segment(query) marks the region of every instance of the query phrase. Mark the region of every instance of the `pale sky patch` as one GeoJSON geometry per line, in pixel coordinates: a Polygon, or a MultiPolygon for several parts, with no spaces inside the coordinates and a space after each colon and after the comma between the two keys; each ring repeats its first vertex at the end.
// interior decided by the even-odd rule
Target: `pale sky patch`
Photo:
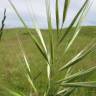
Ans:
{"type": "MultiPolygon", "coordinates": [[[[20,14],[26,22],[29,27],[33,27],[33,26],[32,22],[31,17],[35,19],[36,21],[36,22],[40,28],[47,28],[47,21],[46,16],[45,1],[43,0],[12,0],[12,1],[16,7],[20,14]],[[31,16],[30,14],[31,12],[31,16]]],[[[0,21],[1,21],[3,17],[3,12],[5,7],[7,10],[7,16],[6,25],[7,29],[9,27],[21,27],[22,25],[15,13],[14,11],[8,2],[8,0],[0,0],[1,1],[0,4],[0,21]]],[[[66,26],[70,23],[72,19],[76,14],[76,13],[80,8],[84,2],[86,0],[71,0],[71,3],[68,13],[65,25],[66,26]]],[[[86,17],[86,19],[83,23],[83,25],[94,25],[95,27],[96,23],[96,10],[95,12],[96,8],[96,0],[94,0],[94,2],[86,17]]],[[[55,10],[54,12],[55,6],[55,0],[50,0],[51,2],[51,6],[52,18],[52,22],[54,29],[55,27],[55,10]]],[[[62,17],[62,12],[63,4],[64,0],[60,0],[59,5],[60,9],[59,7],[60,11],[60,21],[62,17]]]]}

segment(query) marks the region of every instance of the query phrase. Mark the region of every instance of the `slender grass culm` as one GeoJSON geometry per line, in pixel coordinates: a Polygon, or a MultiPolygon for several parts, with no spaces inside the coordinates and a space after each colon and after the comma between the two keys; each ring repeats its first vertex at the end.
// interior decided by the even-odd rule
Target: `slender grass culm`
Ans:
{"type": "MultiPolygon", "coordinates": [[[[23,48],[23,45],[17,33],[17,37],[18,41],[22,56],[23,56],[25,62],[26,72],[24,72],[25,76],[25,77],[29,83],[29,85],[30,91],[28,96],[79,96],[78,94],[79,94],[81,90],[79,89],[87,89],[96,88],[96,81],[88,81],[88,77],[86,81],[84,81],[82,80],[82,76],[83,77],[95,71],[96,71],[96,66],[91,67],[87,69],[85,69],[74,71],[76,67],[74,66],[78,66],[78,63],[82,60],[88,55],[93,52],[96,48],[96,40],[91,41],[89,44],[76,55],[70,60],[66,63],[62,64],[65,58],[64,57],[65,55],[71,47],[77,37],[80,32],[81,28],[81,24],[86,15],[88,11],[91,6],[92,2],[89,1],[91,0],[85,0],[84,4],[82,5],[80,9],[74,17],[72,21],[65,31],[63,27],[64,26],[67,15],[71,0],[64,0],[64,4],[62,20],[62,24],[60,24],[60,20],[59,7],[59,0],[55,0],[56,2],[54,11],[56,15],[56,32],[53,31],[52,24],[51,12],[50,9],[51,9],[50,5],[50,0],[45,0],[46,9],[46,13],[48,26],[48,33],[47,31],[48,37],[48,43],[46,43],[43,36],[41,31],[37,26],[35,23],[35,30],[37,34],[37,36],[33,35],[27,25],[23,19],[20,15],[18,11],[15,6],[11,0],[8,0],[13,9],[23,25],[25,29],[25,31],[29,33],[32,40],[41,54],[43,59],[45,60],[47,76],[46,78],[47,82],[47,87],[42,90],[44,91],[39,94],[40,91],[36,85],[36,83],[32,77],[30,66],[23,48]],[[58,54],[58,50],[60,50],[60,46],[62,45],[64,47],[62,51],[62,54],[58,54]],[[70,33],[72,29],[74,29],[72,33],[72,35],[70,35],[68,41],[65,40],[68,36],[70,33]],[[59,65],[58,69],[55,70],[54,66],[58,66],[59,63],[59,65]],[[56,78],[58,74],[62,76],[60,78],[56,78]],[[56,40],[56,44],[55,45],[54,40],[56,40]],[[54,35],[55,33],[56,37],[55,39],[54,35]],[[39,37],[40,43],[38,40],[39,37]],[[60,74],[65,73],[62,75],[60,74]],[[61,56],[56,56],[59,55],[61,56]],[[66,42],[66,46],[65,44],[66,42]]],[[[5,88],[5,90],[11,94],[13,96],[27,96],[25,93],[18,93],[15,91],[10,90],[12,89],[5,88]]],[[[82,95],[83,96],[84,96],[83,92],[82,95]]],[[[33,22],[34,24],[34,21],[33,22]]],[[[37,78],[38,80],[38,77],[37,78]]]]}
{"type": "Polygon", "coordinates": [[[1,41],[3,31],[5,24],[4,23],[6,19],[6,8],[4,11],[4,15],[2,20],[2,24],[0,30],[0,39],[1,41]]]}

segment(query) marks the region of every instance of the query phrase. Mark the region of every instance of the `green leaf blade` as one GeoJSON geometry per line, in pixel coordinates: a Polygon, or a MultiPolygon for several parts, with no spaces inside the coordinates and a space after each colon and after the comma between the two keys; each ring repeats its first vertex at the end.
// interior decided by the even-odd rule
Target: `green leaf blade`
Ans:
{"type": "Polygon", "coordinates": [[[58,45],[59,44],[60,46],[61,43],[65,38],[73,27],[74,25],[77,21],[83,10],[89,1],[90,0],[86,0],[85,2],[78,12],[69,26],[59,41],[58,45]]]}
{"type": "Polygon", "coordinates": [[[93,81],[89,82],[81,82],[69,83],[65,83],[60,86],[70,87],[74,87],[77,88],[77,87],[90,88],[96,88],[96,81],[91,82],[93,81]]]}

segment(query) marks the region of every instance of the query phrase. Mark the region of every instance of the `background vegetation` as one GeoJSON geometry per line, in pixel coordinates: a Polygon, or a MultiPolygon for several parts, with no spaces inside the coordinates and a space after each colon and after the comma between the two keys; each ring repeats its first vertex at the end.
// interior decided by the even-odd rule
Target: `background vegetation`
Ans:
{"type": "MultiPolygon", "coordinates": [[[[7,29],[3,31],[5,32],[4,33],[2,39],[0,43],[0,65],[1,63],[0,72],[0,86],[6,86],[6,87],[11,89],[14,91],[19,92],[21,91],[25,93],[25,94],[29,94],[29,89],[30,91],[29,85],[26,78],[25,79],[24,70],[25,70],[24,65],[25,62],[24,61],[21,52],[20,54],[20,49],[18,45],[17,36],[16,38],[16,33],[17,31],[19,35],[23,44],[24,49],[28,58],[29,63],[31,68],[33,77],[38,90],[39,90],[40,93],[42,93],[46,87],[47,82],[46,81],[46,67],[44,63],[44,59],[41,58],[43,58],[38,50],[34,44],[29,37],[29,34],[24,31],[24,29],[7,29]],[[36,77],[39,73],[40,75],[37,80],[36,77]]],[[[87,45],[89,41],[96,38],[96,27],[83,27],[80,33],[80,34],[70,49],[68,53],[64,56],[65,60],[60,62],[62,63],[66,62],[66,57],[68,61],[69,60],[76,54],[86,45],[87,45]]],[[[95,51],[92,53],[79,63],[77,67],[73,69],[75,70],[74,71],[85,69],[86,69],[95,65],[96,65],[96,51],[95,51]]],[[[77,92],[79,93],[72,95],[75,96],[81,96],[81,94],[83,94],[82,96],[95,96],[96,92],[95,88],[89,91],[89,89],[85,89],[87,90],[82,90],[82,92],[77,92]]],[[[90,80],[96,80],[96,75],[95,77],[96,72],[94,72],[87,76],[83,76],[82,79],[83,81],[90,80]]],[[[0,96],[11,96],[11,95],[0,87],[0,96]]],[[[46,31],[47,33],[47,30],[43,30],[43,35],[47,42],[48,37],[46,31]]],[[[55,70],[62,65],[57,65],[53,68],[57,68],[55,70]]],[[[60,51],[58,55],[59,58],[62,52],[63,51],[60,51]]],[[[35,31],[33,30],[32,29],[32,33],[36,35],[35,31]]],[[[57,75],[57,79],[58,78],[62,77],[59,75],[61,74],[57,75]]],[[[62,46],[61,49],[62,50],[63,50],[62,46]]]]}

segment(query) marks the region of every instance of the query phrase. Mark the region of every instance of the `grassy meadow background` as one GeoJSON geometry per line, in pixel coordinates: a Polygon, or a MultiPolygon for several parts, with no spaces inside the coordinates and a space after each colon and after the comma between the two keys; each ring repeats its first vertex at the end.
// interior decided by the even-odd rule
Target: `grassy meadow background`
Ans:
{"type": "MultiPolygon", "coordinates": [[[[6,92],[2,89],[2,86],[5,86],[13,90],[17,90],[17,92],[19,92],[21,91],[27,94],[30,89],[29,84],[24,74],[25,67],[24,63],[25,63],[22,56],[17,39],[16,34],[17,32],[23,44],[24,49],[28,58],[29,63],[32,71],[31,70],[33,79],[34,77],[34,82],[39,90],[40,93],[44,92],[44,90],[42,89],[46,88],[47,84],[46,68],[46,64],[44,60],[36,47],[32,41],[29,34],[22,29],[5,29],[3,33],[2,39],[0,42],[0,96],[12,96],[6,92]],[[37,76],[40,75],[39,77],[37,76]]],[[[53,65],[55,69],[53,70],[56,71],[58,67],[60,67],[65,63],[63,62],[68,62],[65,60],[69,60],[73,57],[90,42],[94,39],[96,38],[96,27],[83,27],[79,35],[72,46],[69,50],[64,57],[65,58],[64,61],[59,62],[55,60],[57,65],[53,65]]],[[[96,49],[95,52],[94,52],[89,55],[83,60],[78,63],[76,67],[74,67],[73,71],[77,71],[77,69],[86,69],[92,66],[96,65],[96,49]]],[[[96,80],[96,72],[86,76],[82,77],[82,81],[85,81],[86,79],[91,80],[96,80]]],[[[96,96],[96,93],[94,89],[93,90],[89,92],[88,90],[85,92],[81,89],[84,94],[83,96],[96,96]]],[[[58,57],[60,58],[64,49],[62,47],[63,44],[62,43],[56,55],[55,59],[58,57]]],[[[48,42],[47,30],[42,30],[43,35],[46,42],[47,44],[48,42]]],[[[55,76],[54,79],[57,79],[63,76],[65,72],[58,74],[56,78],[55,76]]],[[[34,35],[36,35],[34,30],[32,28],[32,30],[30,29],[34,35]]],[[[80,93],[78,95],[76,94],[73,95],[75,96],[81,96],[80,93]]],[[[55,39],[55,30],[53,30],[54,32],[54,37],[55,39]]],[[[66,44],[63,45],[65,45],[69,42],[62,42],[66,44]]],[[[66,41],[71,38],[68,38],[67,36],[66,41]]],[[[55,40],[54,40],[54,44],[56,44],[55,40]]],[[[71,31],[69,35],[71,35],[71,31]]],[[[53,89],[52,91],[54,91],[53,89]]]]}

